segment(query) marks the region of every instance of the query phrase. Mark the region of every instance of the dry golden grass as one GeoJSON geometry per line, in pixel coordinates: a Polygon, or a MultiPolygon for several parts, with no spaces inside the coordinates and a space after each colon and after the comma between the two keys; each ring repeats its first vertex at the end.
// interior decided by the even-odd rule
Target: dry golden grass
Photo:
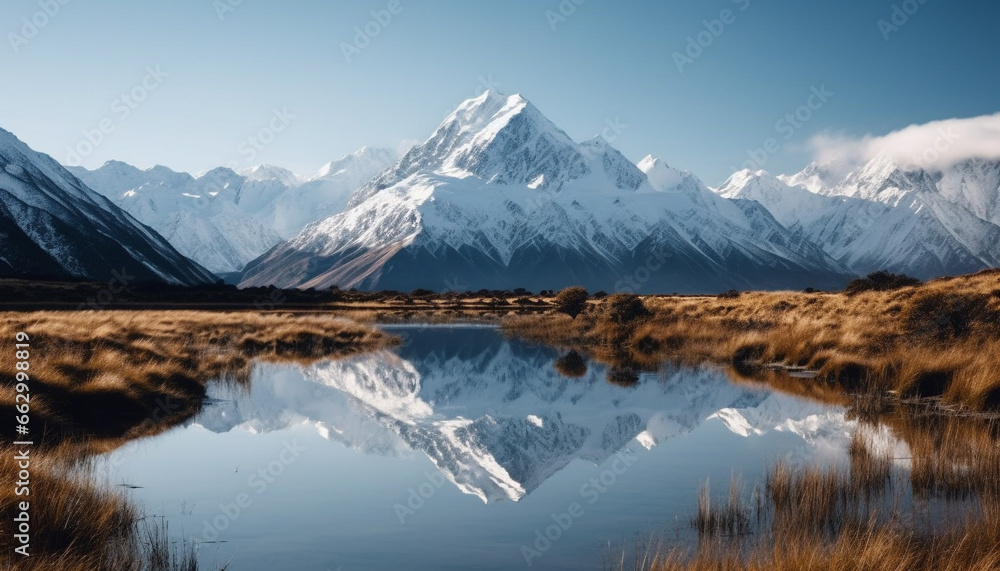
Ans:
{"type": "Polygon", "coordinates": [[[818,370],[817,380],[793,381],[800,389],[831,393],[867,389],[893,390],[903,398],[910,396],[943,396],[945,401],[980,410],[1000,407],[1000,367],[994,366],[1000,350],[1000,269],[968,276],[942,279],[899,290],[848,295],[841,293],[754,292],[732,297],[649,296],[642,299],[653,315],[622,326],[607,315],[604,302],[592,302],[586,311],[574,320],[565,315],[554,314],[507,317],[502,324],[508,334],[544,344],[587,352],[591,357],[616,367],[653,369],[665,362],[692,365],[713,363],[729,367],[737,378],[777,381],[787,375],[767,375],[764,365],[775,363],[818,370]]]}
{"type": "MultiPolygon", "coordinates": [[[[106,490],[94,483],[86,467],[78,462],[78,451],[75,447],[61,446],[51,450],[46,454],[31,454],[31,493],[29,497],[14,497],[12,481],[0,491],[0,512],[7,523],[15,517],[15,502],[30,501],[30,556],[26,558],[12,551],[18,544],[8,532],[0,535],[0,564],[4,569],[45,570],[143,569],[135,528],[140,516],[139,512],[125,497],[123,492],[106,490]]],[[[17,475],[18,468],[13,447],[6,445],[0,446],[0,474],[17,475]]]]}
{"type": "Polygon", "coordinates": [[[248,378],[253,360],[304,362],[326,357],[338,357],[391,344],[391,337],[371,328],[327,315],[260,314],[249,312],[218,313],[186,311],[142,311],[134,312],[64,312],[0,313],[0,339],[8,339],[12,350],[0,352],[0,414],[14,417],[14,335],[20,330],[30,335],[31,418],[33,433],[47,435],[44,444],[82,437],[91,445],[144,435],[160,426],[170,427],[198,410],[208,381],[221,378],[239,381],[248,378]]]}
{"type": "MultiPolygon", "coordinates": [[[[850,469],[809,467],[794,468],[781,462],[774,465],[749,501],[736,490],[718,504],[712,502],[704,488],[698,500],[698,517],[691,523],[699,532],[699,546],[693,550],[661,548],[643,568],[653,571],[749,570],[883,570],[996,569],[1000,563],[1000,455],[992,425],[956,418],[925,418],[900,416],[893,432],[906,440],[912,451],[912,471],[895,468],[890,457],[873,453],[869,442],[857,435],[850,447],[850,469]],[[928,501],[953,507],[935,521],[928,521],[923,514],[928,501]]],[[[734,479],[734,490],[743,487],[734,479]]]]}
{"type": "MultiPolygon", "coordinates": [[[[172,553],[166,538],[166,530],[142,525],[138,510],[119,493],[100,488],[90,477],[87,458],[96,453],[107,452],[133,439],[157,434],[191,417],[201,409],[207,383],[217,378],[239,383],[248,379],[254,360],[308,363],[323,358],[335,358],[387,346],[396,340],[375,329],[328,315],[307,315],[178,311],[60,312],[0,313],[0,339],[8,339],[9,350],[0,352],[0,417],[15,418],[15,334],[21,330],[30,336],[30,425],[35,446],[31,450],[31,558],[14,555],[10,534],[0,536],[0,563],[5,569],[58,570],[162,570],[191,569],[190,553],[172,553]]],[[[11,484],[0,489],[0,519],[12,522],[19,498],[11,484]]],[[[17,474],[12,446],[0,444],[0,474],[17,474]]]]}

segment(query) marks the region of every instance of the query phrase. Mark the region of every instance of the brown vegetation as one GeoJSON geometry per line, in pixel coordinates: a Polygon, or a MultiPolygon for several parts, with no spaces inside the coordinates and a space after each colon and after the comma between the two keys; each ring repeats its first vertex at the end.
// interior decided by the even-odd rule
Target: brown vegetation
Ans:
{"type": "MultiPolygon", "coordinates": [[[[89,455],[106,452],[136,438],[157,434],[193,416],[201,409],[207,383],[216,378],[240,383],[248,379],[254,360],[300,362],[339,357],[392,344],[395,339],[376,330],[334,316],[177,311],[138,312],[64,312],[0,313],[0,339],[8,339],[9,350],[0,352],[0,417],[15,418],[15,333],[24,331],[30,338],[29,363],[31,450],[31,498],[16,496],[13,484],[0,489],[0,519],[12,522],[19,502],[29,499],[32,531],[31,557],[15,556],[9,532],[0,537],[0,564],[9,569],[110,570],[150,570],[193,569],[190,553],[170,549],[166,529],[142,523],[137,509],[121,494],[94,485],[87,468],[89,455]]],[[[0,474],[17,474],[12,445],[0,444],[0,474]]]]}
{"type": "Polygon", "coordinates": [[[587,305],[589,295],[586,289],[581,287],[568,287],[559,292],[554,301],[557,311],[568,315],[573,319],[583,312],[587,305]]]}
{"type": "Polygon", "coordinates": [[[689,365],[713,363],[727,367],[736,377],[792,383],[817,393],[841,393],[862,390],[892,391],[902,399],[914,396],[937,397],[976,410],[1000,407],[1000,367],[994,366],[1000,350],[1000,269],[967,276],[937,280],[921,285],[851,293],[746,292],[741,294],[709,297],[646,296],[637,307],[634,296],[615,296],[591,305],[575,320],[560,314],[513,316],[503,322],[507,334],[558,347],[585,352],[595,359],[613,366],[653,370],[665,362],[689,365]],[[793,368],[816,371],[815,379],[790,379],[786,373],[771,375],[767,369],[793,368]]]}
{"type": "Polygon", "coordinates": [[[980,416],[964,417],[919,414],[893,406],[882,420],[910,448],[911,458],[891,458],[883,452],[875,452],[865,432],[857,432],[849,450],[849,468],[793,467],[778,461],[748,499],[736,478],[728,497],[716,503],[704,487],[698,501],[698,514],[691,524],[699,533],[699,546],[693,550],[661,548],[643,568],[657,571],[744,570],[880,570],[996,569],[1000,563],[1000,450],[996,442],[997,421],[980,416]]]}

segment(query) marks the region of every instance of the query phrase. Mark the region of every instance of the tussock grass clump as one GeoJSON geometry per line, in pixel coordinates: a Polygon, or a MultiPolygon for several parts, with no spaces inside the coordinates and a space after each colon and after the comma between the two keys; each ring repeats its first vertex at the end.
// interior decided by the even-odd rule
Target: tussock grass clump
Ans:
{"type": "MultiPolygon", "coordinates": [[[[12,552],[18,544],[9,532],[0,535],[0,561],[4,569],[142,569],[138,543],[134,530],[140,513],[127,500],[122,492],[105,490],[93,482],[92,475],[82,462],[77,449],[61,445],[44,455],[31,455],[31,497],[16,496],[13,484],[0,488],[0,517],[11,523],[20,511],[16,506],[22,501],[29,501],[31,533],[30,556],[26,558],[12,552]]],[[[5,474],[16,475],[19,469],[12,446],[5,444],[0,447],[0,471],[5,474]]]]}
{"type": "Polygon", "coordinates": [[[884,271],[878,271],[869,274],[865,277],[851,281],[845,289],[845,294],[852,295],[868,291],[887,291],[920,285],[922,280],[901,274],[895,274],[884,271]]]}
{"type": "Polygon", "coordinates": [[[561,290],[554,300],[556,311],[568,315],[573,319],[583,312],[587,306],[589,295],[586,289],[581,287],[572,287],[561,290]]]}

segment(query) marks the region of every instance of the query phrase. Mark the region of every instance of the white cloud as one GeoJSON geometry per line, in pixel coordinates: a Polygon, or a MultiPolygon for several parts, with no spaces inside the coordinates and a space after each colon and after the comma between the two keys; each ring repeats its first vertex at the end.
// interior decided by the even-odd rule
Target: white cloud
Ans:
{"type": "Polygon", "coordinates": [[[921,125],[912,125],[883,136],[868,135],[860,138],[823,134],[813,137],[810,143],[816,162],[846,161],[852,164],[866,162],[881,154],[885,154],[904,166],[943,169],[960,161],[973,158],[1000,159],[1000,113],[970,118],[935,121],[921,125]]]}

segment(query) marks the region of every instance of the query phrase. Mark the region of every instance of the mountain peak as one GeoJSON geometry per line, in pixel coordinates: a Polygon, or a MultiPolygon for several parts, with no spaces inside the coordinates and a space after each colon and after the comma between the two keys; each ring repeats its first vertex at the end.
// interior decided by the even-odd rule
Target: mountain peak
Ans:
{"type": "Polygon", "coordinates": [[[127,170],[142,170],[135,166],[125,162],[117,160],[108,160],[100,167],[101,169],[108,168],[106,169],[127,170]]]}
{"type": "Polygon", "coordinates": [[[663,162],[661,159],[650,154],[648,154],[636,164],[638,167],[645,172],[647,169],[656,168],[657,165],[663,162]]]}
{"type": "Polygon", "coordinates": [[[363,146],[354,152],[332,161],[322,166],[312,180],[316,180],[345,174],[349,171],[361,171],[366,178],[358,183],[358,187],[386,167],[398,159],[397,153],[391,149],[363,146]]]}
{"type": "Polygon", "coordinates": [[[804,170],[792,175],[780,175],[776,178],[790,186],[803,188],[817,194],[830,194],[830,189],[843,180],[850,170],[850,166],[844,161],[832,161],[820,164],[816,162],[810,163],[804,170]]]}
{"type": "Polygon", "coordinates": [[[527,100],[520,95],[505,96],[493,90],[487,90],[477,97],[464,101],[444,120],[427,141],[413,148],[395,165],[363,187],[351,199],[347,207],[353,207],[382,190],[399,183],[417,172],[424,171],[459,179],[475,177],[489,184],[534,185],[538,187],[556,187],[590,173],[591,168],[583,152],[585,147],[577,144],[527,100]]]}
{"type": "Polygon", "coordinates": [[[276,180],[287,186],[296,186],[302,182],[301,177],[293,172],[285,168],[267,164],[261,164],[244,170],[239,173],[239,174],[249,180],[256,181],[267,181],[276,180]]]}
{"type": "Polygon", "coordinates": [[[783,182],[765,170],[759,170],[743,169],[730,176],[723,185],[715,192],[724,198],[735,199],[755,200],[770,209],[784,197],[788,194],[788,186],[783,182]]]}
{"type": "Polygon", "coordinates": [[[684,181],[684,176],[682,172],[669,166],[667,163],[658,158],[651,155],[646,155],[637,165],[639,169],[645,174],[653,188],[658,191],[663,192],[672,191],[678,188],[684,181]]]}

